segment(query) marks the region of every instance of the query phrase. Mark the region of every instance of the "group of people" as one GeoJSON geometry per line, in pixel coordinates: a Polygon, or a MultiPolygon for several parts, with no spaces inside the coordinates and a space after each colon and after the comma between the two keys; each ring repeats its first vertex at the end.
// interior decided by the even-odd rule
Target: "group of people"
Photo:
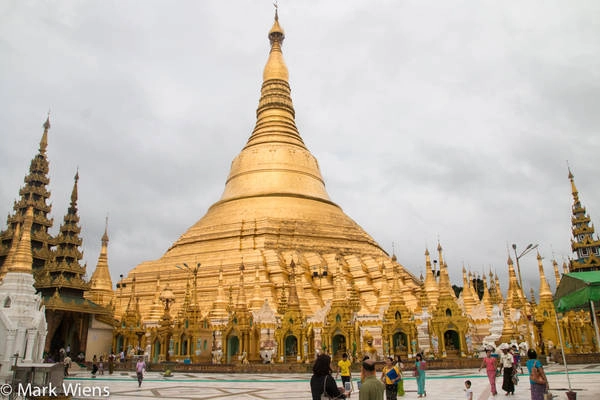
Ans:
{"type": "MultiPolygon", "coordinates": [[[[376,368],[376,360],[364,357],[361,363],[361,373],[359,385],[359,400],[382,400],[385,394],[386,400],[397,400],[398,395],[404,396],[403,375],[404,365],[399,357],[395,358],[389,357],[385,359],[385,364],[381,372],[381,376],[377,379],[376,368]]],[[[333,369],[330,356],[326,354],[318,355],[313,366],[313,375],[310,382],[311,392],[313,400],[319,400],[323,398],[338,399],[344,399],[349,398],[353,390],[351,378],[351,367],[352,363],[345,352],[338,364],[336,379],[332,375],[333,369]],[[338,387],[336,380],[341,375],[342,386],[338,387]]],[[[413,371],[417,381],[418,397],[426,397],[425,376],[426,364],[421,354],[417,354],[413,371]]]]}
{"type": "Polygon", "coordinates": [[[496,381],[496,377],[499,371],[503,376],[502,387],[506,395],[514,395],[515,385],[518,381],[518,373],[520,368],[520,355],[516,345],[510,346],[504,342],[498,348],[503,352],[497,357],[492,354],[493,348],[486,348],[486,355],[483,359],[479,371],[485,368],[490,383],[491,395],[497,395],[496,381]]]}
{"type": "MultiPolygon", "coordinates": [[[[498,357],[494,356],[492,348],[486,348],[486,355],[483,359],[479,371],[485,367],[490,386],[490,391],[493,396],[497,395],[496,379],[498,370],[502,373],[503,378],[501,387],[506,396],[514,395],[515,387],[518,382],[518,374],[523,372],[520,363],[520,355],[516,345],[511,346],[503,344],[498,347],[502,352],[498,357]]],[[[537,358],[537,352],[533,349],[529,349],[527,352],[528,359],[526,363],[530,379],[531,400],[544,400],[544,395],[548,390],[548,382],[541,363],[537,358]]],[[[467,400],[472,400],[471,381],[465,381],[467,396],[467,400]]]]}

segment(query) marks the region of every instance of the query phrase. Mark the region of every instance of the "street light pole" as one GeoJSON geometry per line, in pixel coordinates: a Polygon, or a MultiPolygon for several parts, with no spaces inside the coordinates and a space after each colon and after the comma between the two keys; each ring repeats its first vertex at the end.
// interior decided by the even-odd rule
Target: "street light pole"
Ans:
{"type": "Polygon", "coordinates": [[[526,248],[519,254],[517,252],[517,245],[513,243],[512,246],[513,249],[515,254],[516,262],[518,272],[519,282],[522,291],[523,287],[519,262],[520,258],[532,251],[538,247],[538,244],[533,245],[532,243],[528,244],[526,248]]]}
{"type": "Polygon", "coordinates": [[[123,281],[124,275],[122,274],[120,274],[120,278],[119,287],[120,291],[119,302],[119,306],[120,312],[122,312],[121,307],[122,309],[122,301],[123,285],[123,281]]]}
{"type": "Polygon", "coordinates": [[[185,263],[183,263],[183,267],[176,265],[177,269],[185,270],[193,276],[193,282],[194,296],[193,300],[195,305],[197,306],[197,297],[196,293],[197,285],[197,278],[199,269],[201,265],[201,263],[197,262],[195,267],[189,267],[189,265],[185,263]]]}

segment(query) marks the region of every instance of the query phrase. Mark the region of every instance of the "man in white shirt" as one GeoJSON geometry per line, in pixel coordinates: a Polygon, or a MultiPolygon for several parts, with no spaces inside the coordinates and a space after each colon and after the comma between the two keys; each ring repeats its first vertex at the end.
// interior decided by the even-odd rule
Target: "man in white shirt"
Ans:
{"type": "Polygon", "coordinates": [[[512,378],[514,371],[514,359],[513,355],[510,351],[510,347],[506,344],[502,344],[506,346],[502,346],[498,347],[503,351],[500,357],[500,362],[502,366],[503,370],[503,379],[502,388],[506,393],[506,395],[514,394],[515,387],[512,378]]]}

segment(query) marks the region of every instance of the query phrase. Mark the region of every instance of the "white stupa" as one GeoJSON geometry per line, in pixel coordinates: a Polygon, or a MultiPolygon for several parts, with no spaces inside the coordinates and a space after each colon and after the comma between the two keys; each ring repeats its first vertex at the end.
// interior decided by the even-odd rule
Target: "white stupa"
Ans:
{"type": "Polygon", "coordinates": [[[47,325],[41,295],[36,293],[32,271],[31,229],[33,222],[33,208],[29,206],[22,228],[20,224],[16,226],[11,247],[4,264],[7,272],[0,284],[0,381],[4,381],[12,375],[11,366],[15,364],[15,357],[18,364],[43,362],[43,353],[47,330],[47,325]]]}

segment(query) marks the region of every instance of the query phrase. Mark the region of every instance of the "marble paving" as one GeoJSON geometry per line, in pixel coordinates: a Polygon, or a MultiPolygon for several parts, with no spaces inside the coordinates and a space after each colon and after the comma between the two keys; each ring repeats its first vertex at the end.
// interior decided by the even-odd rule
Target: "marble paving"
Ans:
{"type": "MultiPolygon", "coordinates": [[[[94,378],[86,371],[80,371],[65,380],[65,384],[77,392],[73,399],[114,399],[118,400],[145,399],[199,400],[220,399],[289,399],[311,399],[309,386],[310,374],[230,374],[200,373],[174,373],[172,377],[166,378],[155,372],[147,373],[140,389],[134,372],[119,372],[112,375],[107,374],[94,378]]],[[[555,364],[546,367],[551,389],[555,400],[567,399],[565,392],[571,387],[577,394],[577,400],[600,400],[600,364],[569,366],[568,375],[563,366],[555,364]]],[[[473,382],[474,400],[487,400],[486,390],[489,386],[486,376],[475,369],[457,369],[455,370],[435,370],[427,371],[426,389],[427,399],[438,400],[447,400],[464,399],[464,382],[467,378],[473,382]]],[[[525,400],[530,398],[528,377],[522,376],[514,396],[506,396],[500,389],[502,378],[498,378],[497,382],[499,393],[494,399],[525,400]]],[[[415,378],[406,376],[405,381],[406,395],[401,399],[417,399],[415,378]]],[[[358,392],[352,394],[351,398],[358,398],[358,392]]]]}

